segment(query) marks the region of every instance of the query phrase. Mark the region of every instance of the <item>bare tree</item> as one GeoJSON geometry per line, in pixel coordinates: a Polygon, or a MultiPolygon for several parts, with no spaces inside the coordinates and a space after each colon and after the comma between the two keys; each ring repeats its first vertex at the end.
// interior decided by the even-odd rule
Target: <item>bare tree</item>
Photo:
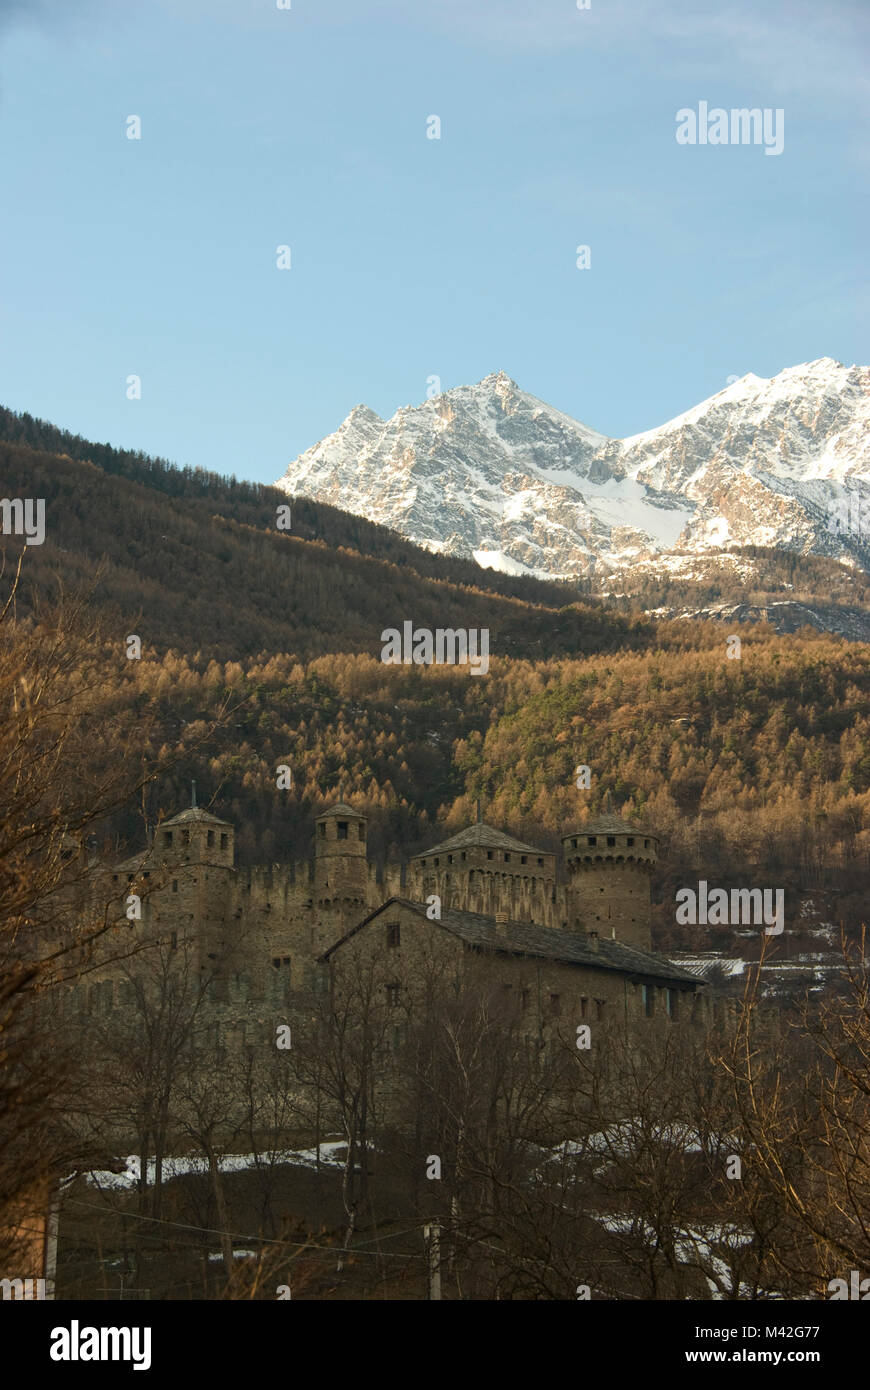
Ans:
{"type": "Polygon", "coordinates": [[[800,1236],[774,1253],[782,1272],[827,1295],[829,1279],[847,1277],[852,1269],[870,1274],[870,984],[864,931],[856,944],[842,937],[843,968],[838,982],[819,1003],[808,997],[777,1035],[772,1033],[769,1014],[758,994],[758,975],[749,983],[741,1024],[725,1062],[734,1084],[737,1103],[766,1192],[785,1209],[800,1236]]]}

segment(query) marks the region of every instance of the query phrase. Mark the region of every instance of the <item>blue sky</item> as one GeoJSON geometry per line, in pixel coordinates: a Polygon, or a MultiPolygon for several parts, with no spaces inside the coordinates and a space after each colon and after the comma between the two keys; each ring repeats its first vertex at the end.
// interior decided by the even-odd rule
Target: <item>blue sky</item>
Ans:
{"type": "Polygon", "coordinates": [[[866,205],[870,7],[850,0],[685,2],[537,0],[295,0],[290,11],[264,0],[0,0],[0,401],[93,438],[269,483],[361,401],[384,415],[426,397],[427,379],[437,374],[444,389],[504,370],[530,392],[603,432],[621,437],[661,423],[749,371],[764,376],[813,357],[867,362],[866,205]],[[785,144],[778,157],[757,146],[679,146],[675,112],[702,102],[721,107],[783,108],[785,144]],[[292,270],[276,268],[276,247],[291,246],[292,270]],[[141,141],[125,137],[129,115],[142,118],[141,141]],[[139,374],[143,398],[127,400],[126,380],[139,374]],[[579,244],[591,247],[590,270],[575,267],[579,244]],[[430,115],[441,119],[441,140],[425,138],[430,115]]]}

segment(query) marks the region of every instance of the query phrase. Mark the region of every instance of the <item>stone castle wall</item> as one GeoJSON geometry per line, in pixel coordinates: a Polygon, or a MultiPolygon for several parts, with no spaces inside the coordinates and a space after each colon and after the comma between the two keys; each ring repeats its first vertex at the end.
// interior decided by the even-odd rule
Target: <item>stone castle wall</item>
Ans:
{"type": "MultiPolygon", "coordinates": [[[[609,835],[577,834],[563,838],[564,862],[561,873],[555,855],[524,846],[507,849],[508,841],[483,827],[494,845],[478,844],[415,856],[406,868],[394,863],[381,870],[367,858],[367,824],[364,817],[341,801],[316,820],[314,859],[235,868],[233,826],[193,807],[157,828],[154,846],[111,873],[121,931],[166,942],[171,949],[193,946],[198,970],[211,974],[219,961],[225,962],[228,985],[250,1000],[282,997],[282,992],[308,987],[317,974],[319,957],[391,896],[422,902],[437,894],[442,906],[573,932],[592,933],[650,949],[649,875],[656,858],[656,839],[638,832],[609,835]],[[129,891],[142,895],[142,921],[125,922],[124,905],[129,891]]],[[[108,998],[107,975],[98,978],[108,998]]]]}

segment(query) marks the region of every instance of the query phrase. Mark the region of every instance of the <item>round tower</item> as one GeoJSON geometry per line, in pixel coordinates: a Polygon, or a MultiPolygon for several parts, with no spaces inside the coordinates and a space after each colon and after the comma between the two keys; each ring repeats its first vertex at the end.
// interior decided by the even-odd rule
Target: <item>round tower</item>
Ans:
{"type": "Polygon", "coordinates": [[[337,909],[341,912],[355,912],[357,908],[364,908],[367,902],[368,867],[367,860],[367,819],[343,801],[339,801],[315,820],[315,905],[322,910],[337,909]]]}
{"type": "Polygon", "coordinates": [[[564,861],[567,873],[566,898],[569,930],[581,933],[595,933],[603,939],[612,939],[647,950],[651,949],[650,877],[657,860],[658,837],[625,822],[619,815],[606,814],[591,821],[562,838],[564,861]]]}

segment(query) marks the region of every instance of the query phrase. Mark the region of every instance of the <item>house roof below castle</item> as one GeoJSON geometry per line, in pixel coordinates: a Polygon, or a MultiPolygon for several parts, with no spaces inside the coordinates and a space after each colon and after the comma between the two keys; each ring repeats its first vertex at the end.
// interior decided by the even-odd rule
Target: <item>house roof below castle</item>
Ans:
{"type": "MultiPolygon", "coordinates": [[[[440,918],[431,923],[458,937],[471,947],[499,953],[554,961],[640,977],[652,977],[698,987],[698,977],[663,957],[612,939],[600,938],[595,945],[584,935],[517,922],[497,923],[492,916],[444,908],[440,918]]],[[[408,909],[429,922],[426,905],[394,896],[383,904],[320,956],[325,961],[341,946],[383,912],[398,906],[408,909]]]]}
{"type": "Polygon", "coordinates": [[[496,848],[540,855],[550,852],[524,843],[482,822],[478,822],[467,827],[450,838],[413,857],[417,859],[449,851],[471,847],[496,848]]]}

